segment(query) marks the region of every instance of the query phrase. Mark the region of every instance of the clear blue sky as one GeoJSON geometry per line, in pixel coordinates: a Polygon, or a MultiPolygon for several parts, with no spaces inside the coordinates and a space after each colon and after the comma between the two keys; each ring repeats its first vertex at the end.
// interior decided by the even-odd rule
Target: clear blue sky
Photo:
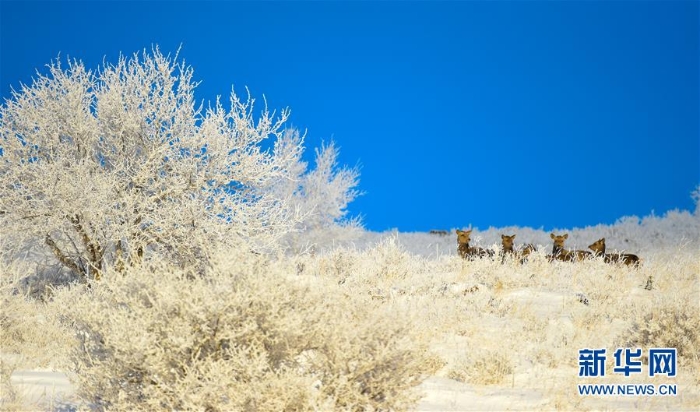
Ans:
{"type": "Polygon", "coordinates": [[[78,58],[94,69],[105,57],[109,62],[157,44],[163,52],[174,52],[182,45],[181,56],[194,67],[199,100],[208,100],[248,86],[255,97],[266,96],[272,108],[291,107],[293,125],[308,130],[307,151],[332,137],[341,148],[341,162],[361,166],[361,190],[367,192],[350,205],[351,214],[362,214],[368,230],[398,228],[403,231],[513,225],[551,228],[613,223],[619,216],[661,214],[673,208],[692,209],[691,191],[700,181],[699,14],[698,1],[366,2],[15,2],[1,1],[0,75],[3,100],[11,87],[29,81],[36,70],[58,56],[78,58]]]}

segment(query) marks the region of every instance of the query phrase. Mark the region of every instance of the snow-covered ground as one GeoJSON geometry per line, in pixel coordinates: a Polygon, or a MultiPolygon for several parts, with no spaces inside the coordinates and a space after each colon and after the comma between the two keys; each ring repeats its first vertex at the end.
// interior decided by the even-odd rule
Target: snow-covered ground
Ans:
{"type": "Polygon", "coordinates": [[[11,376],[11,383],[14,390],[23,400],[25,405],[31,405],[44,410],[51,410],[74,409],[77,402],[75,395],[75,391],[67,375],[62,372],[44,368],[39,368],[32,370],[18,370],[13,372],[11,376]]]}
{"type": "MultiPolygon", "coordinates": [[[[371,292],[384,304],[407,313],[418,313],[416,327],[424,329],[431,342],[430,349],[445,365],[418,386],[423,395],[415,411],[594,410],[700,410],[700,377],[697,353],[691,366],[680,362],[677,378],[667,379],[611,376],[587,380],[578,376],[578,351],[585,348],[606,348],[611,362],[613,349],[637,344],[632,339],[642,335],[640,322],[663,322],[679,310],[687,312],[691,322],[700,318],[700,215],[687,212],[671,212],[662,217],[626,218],[614,225],[555,231],[569,234],[568,247],[580,249],[604,236],[610,251],[614,249],[639,254],[645,263],[638,269],[610,266],[599,260],[581,263],[547,262],[543,255],[552,249],[548,232],[527,228],[491,228],[472,232],[473,244],[497,249],[501,234],[517,234],[516,244],[534,243],[542,250],[523,266],[515,262],[486,261],[466,262],[456,257],[456,236],[453,229],[446,235],[391,231],[383,233],[364,232],[343,241],[331,241],[302,257],[304,270],[296,275],[312,279],[332,274],[342,279],[349,292],[371,292]],[[677,396],[582,396],[577,393],[578,383],[628,384],[677,384],[677,396]],[[644,289],[650,277],[654,280],[652,290],[644,289]],[[659,317],[649,317],[658,309],[659,317]]],[[[4,409],[73,410],[79,402],[67,374],[51,369],[31,368],[13,370],[10,383],[16,397],[10,403],[8,393],[3,393],[4,409]]],[[[700,350],[700,344],[676,337],[687,349],[700,350]]],[[[645,352],[656,341],[642,342],[645,352]]],[[[3,363],[11,362],[12,355],[4,353],[3,363]]],[[[656,328],[673,327],[672,323],[659,323],[656,328]]]]}

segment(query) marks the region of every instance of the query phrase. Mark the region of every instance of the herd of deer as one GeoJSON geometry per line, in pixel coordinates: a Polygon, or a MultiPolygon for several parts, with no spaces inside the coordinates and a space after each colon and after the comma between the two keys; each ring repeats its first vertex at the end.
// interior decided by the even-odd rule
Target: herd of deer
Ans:
{"type": "MultiPolygon", "coordinates": [[[[640,265],[640,259],[636,254],[616,253],[610,254],[606,252],[605,238],[600,239],[587,247],[593,252],[578,250],[569,250],[564,248],[564,243],[569,234],[559,235],[552,233],[550,235],[553,241],[553,246],[552,253],[546,256],[549,261],[556,260],[574,262],[596,257],[602,257],[606,263],[624,263],[625,265],[636,266],[640,265]]],[[[495,253],[493,250],[469,246],[472,229],[464,231],[457,229],[456,231],[458,243],[458,252],[462,258],[470,260],[487,257],[493,257],[495,253]]],[[[519,258],[522,264],[527,259],[528,255],[538,250],[533,244],[527,244],[520,250],[514,249],[514,240],[516,235],[501,235],[502,243],[502,251],[501,253],[502,261],[505,261],[506,256],[511,256],[514,258],[519,258]]]]}

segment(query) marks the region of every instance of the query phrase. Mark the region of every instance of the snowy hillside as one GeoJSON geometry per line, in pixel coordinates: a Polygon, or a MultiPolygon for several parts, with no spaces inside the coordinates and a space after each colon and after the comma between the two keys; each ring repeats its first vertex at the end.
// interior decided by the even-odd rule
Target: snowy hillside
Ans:
{"type": "MultiPolygon", "coordinates": [[[[348,339],[360,333],[367,339],[389,339],[393,345],[405,345],[398,331],[424,352],[405,367],[423,369],[422,383],[413,389],[416,403],[410,408],[417,411],[542,410],[696,410],[700,403],[697,355],[700,324],[700,263],[697,258],[700,215],[686,212],[671,212],[662,217],[626,218],[614,225],[558,231],[570,233],[571,247],[581,248],[601,237],[606,237],[609,245],[640,254],[645,262],[639,269],[610,265],[598,260],[576,263],[545,261],[552,244],[548,232],[524,228],[492,228],[474,232],[477,244],[496,247],[501,234],[517,234],[518,245],[530,241],[544,247],[523,266],[517,262],[486,259],[469,262],[457,257],[455,235],[389,232],[375,233],[354,229],[341,233],[345,240],[332,240],[312,253],[293,255],[258,266],[247,266],[259,276],[256,294],[243,291],[242,299],[257,295],[262,302],[289,299],[287,291],[292,284],[343,304],[355,311],[355,321],[329,311],[321,329],[309,333],[342,334],[347,356],[362,356],[348,339]],[[610,353],[617,347],[674,347],[679,351],[678,377],[672,379],[614,376],[590,380],[578,377],[578,351],[584,348],[606,348],[610,353]],[[652,385],[656,388],[673,384],[678,396],[581,396],[575,392],[581,383],[652,385]]],[[[139,290],[160,301],[163,308],[177,306],[207,320],[208,307],[235,297],[221,298],[221,286],[229,287],[230,277],[215,278],[210,298],[196,297],[208,289],[205,285],[183,287],[181,278],[163,272],[156,278],[142,270],[130,277],[109,277],[97,284],[99,295],[89,296],[77,289],[54,291],[50,306],[28,300],[17,300],[16,286],[10,279],[26,279],[20,269],[35,266],[16,264],[5,267],[3,321],[4,409],[69,410],[93,404],[108,394],[100,381],[130,374],[129,358],[146,355],[155,373],[161,360],[145,349],[168,344],[134,332],[157,327],[180,345],[188,339],[186,329],[169,329],[183,321],[168,317],[166,321],[112,317],[111,305],[95,306],[95,300],[117,295],[128,301],[133,290],[139,290]],[[106,369],[69,355],[73,342],[55,314],[60,313],[102,329],[124,352],[126,358],[109,360],[106,369]],[[107,319],[113,326],[100,326],[107,319]],[[74,369],[77,363],[88,369],[74,369]]],[[[307,406],[312,410],[337,409],[328,403],[323,380],[308,380],[313,395],[307,406]]],[[[297,309],[315,317],[314,298],[297,309]]],[[[222,273],[241,267],[241,262],[229,257],[222,273]]],[[[217,379],[223,386],[210,382],[212,392],[223,391],[226,383],[225,373],[217,379]]],[[[302,326],[310,318],[285,320],[302,326]]],[[[398,384],[382,380],[377,385],[398,384]]],[[[202,400],[192,397],[191,406],[202,400]]],[[[121,399],[119,405],[134,405],[121,399]]]]}
{"type": "MultiPolygon", "coordinates": [[[[516,245],[533,244],[550,253],[552,244],[550,233],[569,233],[568,248],[587,250],[588,245],[601,238],[605,238],[609,251],[615,250],[646,255],[658,249],[693,248],[700,250],[700,212],[671,211],[663,216],[625,217],[612,225],[599,225],[583,228],[545,230],[516,227],[492,228],[485,229],[474,228],[472,235],[472,244],[495,249],[500,247],[502,234],[509,235],[516,234],[516,245]]],[[[317,242],[317,251],[330,250],[339,246],[355,248],[363,251],[387,238],[395,237],[399,245],[408,252],[415,255],[430,258],[456,254],[457,242],[453,227],[444,235],[419,232],[402,232],[395,230],[385,232],[353,231],[340,240],[330,239],[322,243],[317,242]]]]}

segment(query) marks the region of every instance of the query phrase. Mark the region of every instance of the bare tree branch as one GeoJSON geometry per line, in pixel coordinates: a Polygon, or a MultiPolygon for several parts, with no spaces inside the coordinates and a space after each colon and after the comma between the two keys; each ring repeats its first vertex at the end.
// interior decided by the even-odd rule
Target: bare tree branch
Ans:
{"type": "Polygon", "coordinates": [[[74,261],[63,254],[63,253],[48,233],[45,238],[45,242],[49,247],[55,256],[62,264],[76,273],[82,275],[81,277],[84,281],[86,279],[85,275],[78,264],[74,261]]]}

